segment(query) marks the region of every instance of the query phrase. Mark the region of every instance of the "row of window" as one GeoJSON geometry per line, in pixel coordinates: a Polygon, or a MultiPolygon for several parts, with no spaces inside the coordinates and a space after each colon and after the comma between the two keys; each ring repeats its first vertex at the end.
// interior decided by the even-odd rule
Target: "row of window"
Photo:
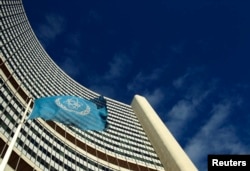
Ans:
{"type": "MultiPolygon", "coordinates": [[[[52,170],[59,170],[54,168],[53,169],[51,158],[59,166],[63,166],[67,170],[71,170],[72,165],[76,165],[76,166],[83,169],[88,167],[82,163],[85,163],[93,165],[92,167],[103,168],[101,169],[110,170],[108,168],[88,159],[88,158],[77,152],[66,145],[53,136],[48,132],[47,131],[42,133],[33,128],[27,121],[23,130],[22,128],[20,137],[17,142],[21,148],[22,153],[29,157],[35,158],[35,161],[38,162],[38,165],[41,169],[41,164],[43,165],[44,169],[49,168],[52,170]],[[60,154],[63,158],[63,160],[56,156],[55,154],[60,154]],[[32,136],[31,136],[24,130],[27,130],[31,132],[32,136]],[[51,138],[53,137],[53,142],[48,141],[49,137],[51,138]],[[81,160],[86,162],[79,162],[75,159],[81,160]],[[45,154],[46,157],[41,157],[45,154]],[[68,162],[64,161],[67,158],[68,162]],[[37,152],[41,150],[41,153],[37,152]],[[69,155],[69,152],[73,154],[69,155]],[[43,137],[46,135],[46,138],[43,137]]],[[[0,125],[3,132],[4,129],[4,135],[6,135],[13,136],[13,128],[16,127],[18,122],[12,118],[9,113],[15,114],[9,110],[5,110],[1,104],[0,107],[0,111],[4,111],[1,114],[1,123],[0,125]]]]}
{"type": "MultiPolygon", "coordinates": [[[[135,155],[136,153],[139,154],[141,153],[135,150],[133,150],[131,154],[134,156],[132,156],[129,154],[128,153],[130,150],[131,146],[127,146],[127,148],[123,147],[125,148],[121,148],[124,146],[120,146],[122,147],[116,148],[119,150],[114,151],[118,154],[124,155],[125,152],[125,156],[135,158],[133,159],[141,160],[145,161],[146,160],[142,158],[144,157],[140,157],[135,155]]],[[[32,132],[36,134],[39,134],[36,130],[32,129],[31,130],[32,132]]],[[[94,142],[96,145],[98,139],[96,136],[94,142]]],[[[140,154],[143,156],[147,156],[147,154],[143,153],[145,154],[140,154]]],[[[89,140],[89,138],[86,137],[84,138],[89,140]]],[[[110,144],[110,142],[105,142],[108,144],[110,144]]],[[[150,155],[149,157],[152,159],[152,158],[150,155]]],[[[111,150],[113,151],[113,149],[108,149],[111,150]]],[[[150,164],[150,161],[146,161],[149,162],[150,164]]],[[[13,122],[15,121],[13,120],[12,120],[13,122]]],[[[46,133],[47,135],[49,134],[47,133],[46,133]]],[[[102,144],[99,145],[102,146],[102,144]]],[[[10,118],[9,116],[8,118],[10,118]]],[[[47,142],[46,144],[48,144],[47,142]]]]}
{"type": "MultiPolygon", "coordinates": [[[[124,150],[124,152],[121,153],[121,152],[117,151],[119,154],[123,154],[124,155],[125,154],[125,156],[128,156],[128,154],[125,152],[130,151],[130,148],[128,148],[126,150],[124,150]]],[[[93,142],[95,142],[96,145],[102,146],[102,144],[98,144],[98,143],[96,143],[96,140],[93,140],[93,142]]],[[[139,154],[141,153],[135,150],[132,151],[134,153],[138,153],[139,154]]],[[[146,154],[141,154],[142,157],[141,158],[143,158],[143,156],[148,156],[146,154]]],[[[134,136],[139,136],[137,135],[137,132],[134,133],[134,136]]],[[[131,129],[131,130],[128,130],[129,133],[130,131],[134,131],[131,129]]],[[[91,138],[95,139],[95,137],[92,136],[91,138]]],[[[120,130],[124,131],[124,129],[122,128],[120,130]]],[[[129,155],[131,157],[131,155],[129,155]]],[[[108,145],[108,142],[107,142],[108,145]]],[[[133,140],[134,141],[134,139],[133,140]]],[[[118,126],[119,127],[119,126],[118,126]]],[[[117,130],[116,130],[117,131],[117,130]]],[[[129,146],[128,146],[129,147],[129,146]]],[[[107,148],[107,147],[106,148],[107,148]]],[[[123,150],[122,150],[123,151],[123,150]]]]}
{"type": "MultiPolygon", "coordinates": [[[[88,168],[81,163],[86,163],[86,162],[98,168],[106,168],[104,169],[109,170],[108,168],[97,163],[91,160],[90,160],[86,157],[72,149],[58,140],[57,139],[53,140],[53,141],[57,140],[55,141],[59,144],[60,143],[61,148],[59,148],[53,144],[49,141],[48,140],[50,136],[49,136],[48,132],[45,132],[42,134],[47,135],[46,138],[42,137],[41,138],[43,142],[42,143],[40,142],[38,143],[34,138],[28,135],[27,134],[23,129],[22,131],[23,135],[27,135],[26,139],[27,138],[35,147],[38,147],[41,152],[46,155],[46,158],[49,158],[56,162],[59,165],[63,166],[63,164],[68,165],[67,167],[70,168],[74,165],[75,165],[85,170],[86,168],[88,168]],[[51,149],[64,158],[68,160],[68,162],[61,160],[54,156],[57,156],[49,149],[51,149]],[[76,160],[76,158],[80,159],[84,162],[80,162],[76,160]]],[[[41,136],[40,134],[37,134],[37,136],[41,136]]],[[[51,161],[47,161],[50,163],[51,163],[51,161]]]]}
{"type": "Polygon", "coordinates": [[[1,0],[0,3],[2,5],[11,5],[19,4],[23,3],[19,0],[1,0]]]}
{"type": "MultiPolygon", "coordinates": [[[[106,134],[102,134],[104,137],[102,137],[102,139],[96,136],[93,136],[89,137],[88,134],[84,134],[77,132],[76,132],[79,136],[88,141],[93,143],[94,144],[104,148],[105,149],[121,156],[125,156],[136,160],[148,163],[161,165],[157,156],[149,154],[149,149],[148,149],[144,147],[139,147],[139,145],[135,143],[133,144],[132,144],[127,141],[127,144],[124,142],[122,145],[119,140],[109,136],[105,138],[105,135],[106,134]]],[[[74,130],[74,129],[69,127],[69,129],[74,130]]],[[[150,151],[153,152],[155,151],[150,151]]]]}
{"type": "MultiPolygon", "coordinates": [[[[2,30],[2,34],[3,32],[2,36],[4,40],[3,39],[4,43],[10,42],[8,41],[13,40],[13,38],[17,39],[21,34],[22,36],[21,38],[25,38],[24,39],[20,41],[22,42],[25,41],[27,41],[26,38],[27,40],[26,36],[23,36],[23,35],[25,32],[25,31],[30,29],[27,24],[26,22],[25,24],[25,19],[24,15],[19,15],[24,17],[21,17],[15,19],[19,21],[13,22],[13,26],[11,27],[7,27],[7,25],[3,25],[6,27],[3,29],[2,30]],[[20,18],[22,19],[19,19],[20,18]]],[[[4,19],[4,18],[2,18],[2,22],[3,24],[9,22],[5,20],[4,19]]],[[[20,46],[20,42],[19,42],[13,46],[16,47],[20,46]]]]}
{"type": "MultiPolygon", "coordinates": [[[[12,16],[5,17],[1,18],[2,23],[1,28],[2,26],[2,30],[10,29],[11,27],[11,29],[16,26],[20,26],[18,28],[18,30],[23,30],[24,28],[25,27],[21,24],[24,23],[26,20],[24,15],[22,12],[19,17],[15,17],[15,19],[11,19],[12,16]]],[[[17,30],[13,30],[14,33],[17,30]]]]}
{"type": "Polygon", "coordinates": [[[113,121],[117,121],[117,123],[121,124],[121,126],[125,127],[129,127],[130,129],[134,129],[139,131],[142,132],[143,132],[143,130],[141,126],[138,121],[139,120],[126,119],[120,116],[121,112],[120,114],[116,114],[119,112],[117,111],[115,111],[110,109],[109,112],[111,115],[110,119],[115,120],[113,121]]]}
{"type": "MultiPolygon", "coordinates": [[[[128,151],[130,151],[129,145],[126,150],[126,147],[123,151],[123,148],[117,148],[118,150],[114,152],[118,154],[123,153],[120,155],[124,155],[125,152],[125,156],[135,158],[133,159],[139,160],[143,160],[145,163],[145,161],[149,163],[153,162],[152,161],[148,161],[142,158],[137,155],[134,154],[139,153],[141,152],[135,151],[131,151],[133,152],[129,154],[128,151]],[[119,151],[120,149],[120,153],[119,151]],[[134,156],[131,156],[132,155],[134,156]]],[[[42,134],[38,132],[37,132],[35,128],[29,127],[29,130],[34,134],[38,136],[42,134]]],[[[55,141],[62,146],[63,146],[62,142],[56,139],[57,140],[53,140],[55,143],[55,141]]],[[[92,143],[98,144],[97,142],[98,138],[96,137],[95,136],[95,141],[92,143]]],[[[43,130],[47,136],[50,135],[46,130],[43,130]]],[[[40,129],[37,128],[37,130],[39,130],[43,129],[42,125],[41,127],[40,125],[40,129]]],[[[4,115],[8,116],[7,118],[11,118],[11,117],[7,115],[9,114],[7,113],[4,115]]],[[[15,122],[16,121],[12,119],[11,122],[15,122]]],[[[53,137],[54,139],[54,136],[51,135],[51,139],[53,137]]],[[[50,144],[47,142],[45,142],[45,144],[50,144]]],[[[85,138],[89,140],[89,138],[85,137],[85,138]]],[[[109,142],[105,142],[108,144],[109,144],[109,142]]],[[[102,144],[100,144],[98,145],[102,146],[102,144]]],[[[59,153],[57,149],[56,151],[58,153],[59,153]]],[[[141,154],[144,155],[146,156],[146,154],[141,154]]],[[[112,150],[114,149],[110,149],[108,150],[112,150]]],[[[154,162],[151,164],[155,164],[154,162]]],[[[48,145],[51,146],[52,148],[52,145],[48,145]]],[[[43,142],[45,140],[44,138],[43,142]]],[[[9,100],[11,99],[6,99],[9,100]]],[[[9,110],[8,112],[10,112],[9,110]]]]}
{"type": "Polygon", "coordinates": [[[11,12],[6,12],[6,9],[4,8],[2,8],[1,12],[2,18],[4,17],[5,19],[4,20],[8,22],[10,26],[12,26],[22,22],[26,20],[25,18],[26,18],[24,14],[23,16],[24,12],[21,8],[23,7],[21,6],[17,6],[17,8],[19,8],[18,10],[13,13],[11,12]]]}
{"type": "Polygon", "coordinates": [[[9,15],[17,14],[18,13],[23,12],[23,9],[21,4],[14,5],[12,4],[10,5],[5,5],[3,9],[2,7],[3,12],[7,13],[9,15]]]}
{"type": "MultiPolygon", "coordinates": [[[[3,46],[1,47],[6,57],[7,58],[8,58],[14,54],[17,53],[24,53],[26,52],[22,49],[27,41],[28,43],[31,38],[30,35],[27,34],[27,30],[26,30],[20,34],[16,37],[11,39],[7,36],[8,31],[4,30],[2,36],[1,34],[1,39],[3,43],[3,46]],[[3,36],[4,34],[5,36],[5,37],[3,36]]],[[[25,25],[24,23],[23,25],[25,25]]],[[[20,55],[21,57],[21,54],[20,55]]]]}

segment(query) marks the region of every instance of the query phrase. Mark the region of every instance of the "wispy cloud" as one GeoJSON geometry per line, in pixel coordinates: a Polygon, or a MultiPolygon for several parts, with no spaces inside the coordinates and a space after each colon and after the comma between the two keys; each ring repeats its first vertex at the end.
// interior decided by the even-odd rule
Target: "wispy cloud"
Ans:
{"type": "Polygon", "coordinates": [[[231,113],[231,109],[234,107],[231,101],[226,100],[226,101],[220,103],[214,106],[211,112],[211,116],[209,120],[204,124],[200,130],[189,142],[186,146],[185,150],[195,164],[202,170],[206,170],[207,167],[206,158],[208,154],[238,154],[245,153],[250,151],[250,149],[240,142],[240,139],[238,138],[234,128],[232,125],[227,125],[226,121],[229,117],[231,113]]]}
{"type": "Polygon", "coordinates": [[[67,40],[70,45],[70,47],[71,47],[78,50],[78,51],[82,51],[82,44],[83,44],[81,39],[82,35],[82,33],[80,32],[72,32],[68,34],[67,35],[67,40]]]}
{"type": "MultiPolygon", "coordinates": [[[[178,89],[181,88],[185,87],[186,85],[186,83],[188,83],[191,77],[193,81],[193,76],[197,75],[203,71],[205,70],[205,68],[200,66],[200,67],[191,68],[187,68],[187,69],[184,75],[182,75],[174,80],[172,84],[173,84],[174,88],[178,89]]],[[[197,79],[196,80],[197,82],[197,79]]]]}
{"type": "Polygon", "coordinates": [[[173,81],[173,85],[175,88],[179,88],[183,86],[184,83],[186,78],[188,77],[190,73],[186,73],[186,74],[178,78],[173,81]]]}
{"type": "Polygon", "coordinates": [[[77,31],[73,32],[71,32],[67,34],[64,35],[66,38],[67,45],[62,49],[63,54],[63,57],[59,58],[58,59],[59,62],[58,63],[63,70],[69,75],[74,78],[81,77],[82,73],[85,72],[86,67],[87,63],[82,61],[84,60],[82,59],[86,58],[86,55],[84,53],[83,48],[82,33],[77,31]]]}
{"type": "Polygon", "coordinates": [[[141,71],[134,77],[132,81],[127,84],[127,89],[130,91],[138,91],[144,89],[146,89],[148,84],[152,84],[155,80],[159,80],[162,76],[162,74],[165,70],[166,68],[165,66],[161,66],[154,69],[149,73],[147,74],[141,71]]]}
{"type": "Polygon", "coordinates": [[[127,75],[128,70],[130,67],[132,63],[132,62],[126,54],[120,53],[122,54],[116,54],[113,58],[109,63],[109,68],[105,74],[103,78],[108,81],[119,78],[121,78],[126,75],[127,75]]]}
{"type": "Polygon", "coordinates": [[[183,128],[197,116],[199,112],[197,111],[200,106],[202,106],[203,103],[206,99],[215,89],[215,83],[210,83],[210,86],[205,87],[202,83],[199,82],[185,83],[188,82],[189,77],[193,78],[196,72],[189,70],[188,69],[187,73],[173,81],[173,85],[177,90],[185,86],[185,90],[181,96],[181,99],[175,103],[168,113],[167,116],[168,120],[167,120],[166,124],[171,130],[174,135],[177,139],[181,137],[183,133],[183,128]]]}
{"type": "Polygon", "coordinates": [[[103,19],[99,12],[93,9],[91,10],[90,10],[88,14],[89,14],[88,17],[88,21],[89,23],[93,22],[97,24],[101,24],[103,19]]]}
{"type": "Polygon", "coordinates": [[[164,92],[162,89],[158,88],[157,88],[151,92],[148,92],[148,90],[145,94],[141,94],[146,97],[146,98],[153,107],[155,108],[163,101],[165,97],[164,92]]]}
{"type": "Polygon", "coordinates": [[[69,75],[73,78],[79,75],[80,73],[80,68],[81,68],[77,63],[77,62],[72,59],[73,58],[68,57],[64,59],[60,65],[61,68],[69,75]]]}
{"type": "Polygon", "coordinates": [[[168,120],[166,123],[167,127],[169,127],[176,138],[179,138],[182,134],[182,129],[188,122],[192,118],[196,115],[195,106],[193,103],[187,100],[181,100],[175,105],[174,105],[170,112],[168,114],[168,120]]]}
{"type": "Polygon", "coordinates": [[[45,20],[44,23],[40,24],[36,30],[37,30],[37,33],[38,37],[42,43],[45,47],[51,42],[55,40],[55,38],[63,32],[66,26],[65,21],[65,19],[61,16],[57,14],[49,14],[45,16],[45,20]]]}
{"type": "Polygon", "coordinates": [[[164,86],[162,88],[160,84],[159,86],[157,82],[164,78],[163,73],[166,69],[166,66],[159,66],[159,67],[152,69],[152,71],[146,74],[146,72],[140,71],[127,85],[127,89],[128,91],[138,93],[144,96],[154,108],[155,108],[160,105],[165,98],[164,86]]]}
{"type": "Polygon", "coordinates": [[[120,80],[125,78],[128,74],[129,69],[132,65],[133,64],[129,57],[126,54],[122,53],[118,53],[120,54],[115,54],[108,64],[107,70],[102,74],[104,75],[98,75],[100,76],[96,77],[93,76],[90,81],[90,89],[91,89],[103,94],[103,95],[108,96],[114,98],[118,95],[114,93],[114,89],[120,89],[116,86],[121,86],[121,85],[117,83],[120,83],[120,80]]]}
{"type": "Polygon", "coordinates": [[[232,115],[236,108],[242,104],[242,99],[237,95],[236,97],[230,92],[221,91],[220,81],[217,79],[210,79],[210,81],[205,81],[206,79],[201,74],[204,70],[204,68],[197,68],[193,69],[188,69],[186,73],[174,80],[172,85],[176,92],[181,94],[178,97],[179,99],[168,112],[167,117],[166,126],[169,127],[175,137],[182,142],[184,149],[195,164],[200,170],[207,170],[207,154],[238,154],[250,152],[250,148],[240,141],[242,135],[238,134],[235,125],[231,122],[228,125],[228,120],[232,119],[232,115]],[[188,135],[183,134],[188,132],[188,135]]]}

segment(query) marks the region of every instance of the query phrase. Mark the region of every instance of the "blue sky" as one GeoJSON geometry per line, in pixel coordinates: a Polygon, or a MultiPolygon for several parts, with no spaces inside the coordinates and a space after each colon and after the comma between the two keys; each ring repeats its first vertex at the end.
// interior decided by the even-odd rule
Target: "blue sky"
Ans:
{"type": "Polygon", "coordinates": [[[250,43],[250,13],[249,8],[250,2],[246,1],[222,0],[158,0],[154,1],[144,0],[115,0],[105,1],[101,0],[91,1],[76,0],[71,2],[55,0],[33,1],[23,0],[28,17],[36,34],[48,53],[61,68],[73,78],[86,87],[107,96],[129,104],[136,93],[145,96],[195,164],[201,170],[207,170],[207,154],[250,154],[250,134],[249,129],[250,121],[249,108],[250,88],[250,53],[249,49],[250,43]]]}

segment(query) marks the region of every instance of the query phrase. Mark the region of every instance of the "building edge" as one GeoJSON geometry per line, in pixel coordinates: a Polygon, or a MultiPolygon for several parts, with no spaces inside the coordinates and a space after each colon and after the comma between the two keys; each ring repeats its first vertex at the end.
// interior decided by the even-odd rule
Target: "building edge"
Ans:
{"type": "Polygon", "coordinates": [[[168,129],[163,123],[162,121],[154,110],[146,99],[145,97],[139,95],[135,95],[132,101],[131,105],[138,119],[147,135],[164,167],[165,171],[198,171],[198,170],[171,133],[168,129]]]}

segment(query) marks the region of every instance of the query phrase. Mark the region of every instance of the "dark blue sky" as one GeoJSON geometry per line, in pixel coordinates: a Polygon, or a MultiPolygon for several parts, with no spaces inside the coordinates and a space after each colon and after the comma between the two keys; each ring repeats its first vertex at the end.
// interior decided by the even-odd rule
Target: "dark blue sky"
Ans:
{"type": "Polygon", "coordinates": [[[106,1],[102,0],[90,1],[76,0],[71,2],[55,0],[33,1],[23,0],[28,17],[36,34],[48,53],[63,70],[84,86],[107,96],[129,104],[135,94],[140,94],[146,97],[184,149],[200,170],[206,170],[207,154],[237,154],[250,153],[250,135],[249,131],[250,119],[249,111],[250,85],[250,47],[250,2],[246,1],[224,0],[192,0],[188,1],[180,0],[158,0],[154,1],[144,0],[114,0],[106,1]]]}

